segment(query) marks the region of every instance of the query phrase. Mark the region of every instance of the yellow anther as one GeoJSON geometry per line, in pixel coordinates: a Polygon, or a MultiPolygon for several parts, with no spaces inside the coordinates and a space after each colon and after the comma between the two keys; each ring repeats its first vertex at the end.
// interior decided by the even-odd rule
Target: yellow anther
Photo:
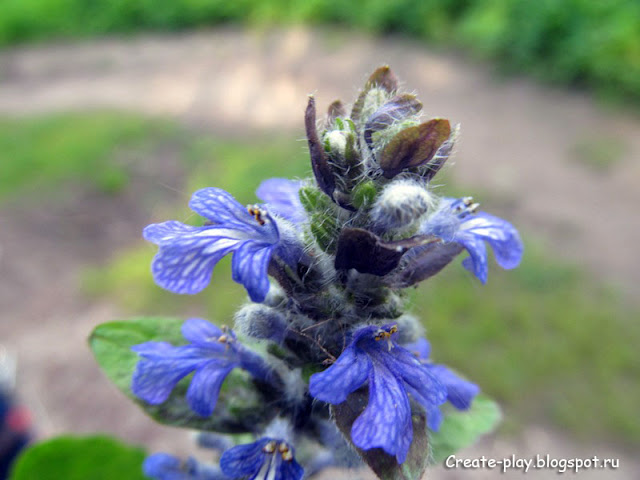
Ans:
{"type": "Polygon", "coordinates": [[[290,448],[289,447],[286,443],[281,443],[278,448],[278,449],[280,453],[284,453],[289,452],[290,448]]]}
{"type": "Polygon", "coordinates": [[[278,450],[281,455],[283,460],[288,461],[294,460],[293,459],[293,454],[290,448],[285,442],[279,444],[278,449],[278,450]]]}
{"type": "Polygon", "coordinates": [[[465,197],[461,200],[463,200],[463,202],[466,206],[470,206],[473,202],[473,197],[465,197]]]}
{"type": "Polygon", "coordinates": [[[389,340],[391,336],[391,335],[395,334],[398,330],[397,325],[392,325],[394,326],[390,327],[388,331],[384,330],[377,331],[373,338],[377,341],[383,340],[384,339],[389,340]]]}
{"type": "Polygon", "coordinates": [[[262,226],[266,223],[264,219],[262,218],[263,212],[257,205],[249,205],[247,208],[249,214],[253,216],[258,223],[262,226]]]}
{"type": "Polygon", "coordinates": [[[265,453],[271,454],[275,452],[276,448],[276,442],[272,441],[270,441],[263,447],[262,451],[265,453]]]}
{"type": "Polygon", "coordinates": [[[224,343],[227,342],[228,338],[227,335],[224,334],[219,337],[218,338],[218,342],[224,343]]]}

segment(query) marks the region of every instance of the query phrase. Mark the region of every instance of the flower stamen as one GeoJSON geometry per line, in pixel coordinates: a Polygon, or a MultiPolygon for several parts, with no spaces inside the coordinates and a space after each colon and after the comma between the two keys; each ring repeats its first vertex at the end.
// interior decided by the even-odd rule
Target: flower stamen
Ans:
{"type": "Polygon", "coordinates": [[[262,209],[257,205],[248,205],[247,208],[249,214],[253,216],[258,223],[262,226],[266,224],[266,222],[262,216],[266,215],[266,211],[262,209]]]}
{"type": "Polygon", "coordinates": [[[458,215],[460,219],[462,219],[469,215],[476,214],[480,205],[478,202],[474,203],[473,198],[469,196],[455,202],[455,206],[454,210],[458,215]]]}
{"type": "Polygon", "coordinates": [[[375,333],[374,338],[377,341],[386,340],[388,344],[388,348],[389,352],[393,347],[393,343],[390,337],[398,331],[397,325],[394,325],[387,329],[382,328],[377,332],[375,333]]]}
{"type": "Polygon", "coordinates": [[[265,445],[262,449],[263,452],[269,454],[271,454],[275,452],[276,448],[276,443],[275,441],[271,441],[265,445]]]}
{"type": "Polygon", "coordinates": [[[293,460],[293,454],[289,446],[285,443],[281,443],[278,448],[279,453],[280,453],[283,460],[289,462],[293,460]]]}

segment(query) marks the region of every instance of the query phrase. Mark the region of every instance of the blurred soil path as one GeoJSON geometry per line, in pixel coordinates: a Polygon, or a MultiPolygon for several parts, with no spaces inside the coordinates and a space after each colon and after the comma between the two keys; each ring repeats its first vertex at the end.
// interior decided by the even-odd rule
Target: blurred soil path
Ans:
{"type": "MultiPolygon", "coordinates": [[[[99,432],[113,433],[133,444],[149,445],[151,450],[175,448],[186,454],[190,445],[187,433],[155,424],[109,382],[98,367],[87,345],[87,337],[97,324],[125,317],[113,305],[88,299],[80,292],[85,265],[103,263],[119,249],[125,248],[139,239],[140,225],[147,223],[148,211],[140,203],[138,193],[157,187],[156,180],[134,178],[132,188],[116,196],[80,188],[55,193],[49,202],[42,201],[3,205],[0,209],[0,345],[18,358],[17,380],[18,394],[33,413],[37,437],[45,437],[67,433],[89,434],[99,432]]],[[[179,179],[166,173],[161,180],[169,186],[179,183],[179,179]]]]}
{"type": "MultiPolygon", "coordinates": [[[[550,91],[516,79],[497,83],[489,71],[399,40],[377,40],[338,32],[318,33],[299,30],[258,34],[229,29],[174,37],[151,37],[13,49],[0,52],[0,116],[107,107],[173,116],[193,125],[238,136],[249,128],[286,129],[302,134],[301,121],[307,93],[316,92],[319,105],[327,105],[336,98],[351,99],[369,72],[382,63],[389,63],[406,84],[418,89],[428,115],[444,116],[463,124],[464,133],[452,174],[472,191],[485,192],[502,207],[502,213],[525,231],[545,240],[554,253],[563,255],[624,286],[639,289],[640,275],[633,246],[640,244],[636,207],[639,203],[640,120],[604,112],[582,96],[550,91]],[[602,175],[570,159],[575,145],[601,137],[618,139],[624,147],[616,166],[602,175]]],[[[19,354],[21,389],[34,409],[41,435],[101,431],[113,433],[130,442],[145,444],[151,451],[164,450],[185,454],[192,448],[183,431],[157,426],[111,386],[95,365],[84,340],[95,325],[121,315],[114,306],[87,301],[78,290],[82,265],[104,261],[117,250],[136,241],[150,211],[139,200],[159,183],[180,188],[174,158],[160,158],[121,196],[109,197],[83,190],[65,192],[49,205],[10,205],[0,208],[0,341],[19,354]]],[[[515,439],[487,438],[459,458],[528,456],[547,453],[556,458],[620,457],[620,471],[582,471],[580,479],[639,479],[640,464],[635,458],[602,446],[576,444],[562,434],[532,426],[515,439]]],[[[496,478],[496,470],[434,470],[429,478],[437,480],[496,478]]],[[[557,478],[554,469],[534,472],[533,478],[557,478]]],[[[361,477],[334,472],[322,476],[327,479],[361,477]]],[[[515,471],[504,478],[522,478],[515,471]]]]}
{"type": "Polygon", "coordinates": [[[222,29],[211,32],[176,36],[151,36],[68,45],[29,47],[0,51],[0,114],[21,114],[101,107],[126,109],[173,116],[204,129],[241,135],[249,128],[285,129],[302,132],[302,120],[307,94],[316,92],[319,108],[338,98],[350,100],[370,72],[380,64],[389,63],[401,79],[421,96],[427,115],[445,117],[462,124],[463,131],[452,175],[471,191],[485,194],[484,202],[499,203],[502,214],[557,255],[588,267],[593,273],[634,294],[640,292],[640,270],[635,247],[640,244],[640,223],[636,208],[640,203],[640,119],[620,112],[607,112],[582,95],[543,87],[518,79],[497,80],[489,69],[447,55],[432,53],[422,46],[399,39],[377,39],[334,31],[317,32],[302,30],[249,33],[233,29],[222,29]],[[575,159],[581,155],[596,155],[611,166],[597,170],[575,159]]]}

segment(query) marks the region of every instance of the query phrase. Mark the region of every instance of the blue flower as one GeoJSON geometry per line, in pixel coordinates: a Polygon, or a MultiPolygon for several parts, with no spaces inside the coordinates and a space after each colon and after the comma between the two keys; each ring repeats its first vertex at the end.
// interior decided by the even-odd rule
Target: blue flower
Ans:
{"type": "Polygon", "coordinates": [[[220,459],[220,466],[224,474],[231,478],[247,478],[251,480],[299,480],[303,477],[304,471],[294,458],[294,450],[286,441],[265,437],[251,444],[239,445],[227,450],[220,459]]]}
{"type": "Polygon", "coordinates": [[[301,181],[297,181],[281,178],[272,178],[263,181],[256,191],[257,197],[266,203],[270,211],[296,224],[306,221],[306,213],[299,197],[299,190],[303,184],[301,181]]]}
{"type": "Polygon", "coordinates": [[[195,372],[187,392],[186,398],[190,407],[201,416],[209,416],[214,410],[222,383],[228,374],[236,367],[244,368],[257,379],[268,381],[271,372],[262,358],[239,344],[233,331],[229,330],[223,331],[206,320],[194,318],[186,321],[182,327],[182,334],[191,344],[176,347],[166,342],[148,342],[133,346],[132,350],[141,356],[133,373],[131,389],[136,396],[151,404],[160,404],[167,400],[171,392],[180,380],[190,373],[195,372]]]}
{"type": "Polygon", "coordinates": [[[273,218],[258,206],[246,208],[241,205],[229,194],[223,190],[215,188],[205,188],[194,193],[189,205],[192,210],[209,220],[210,224],[199,227],[187,225],[175,220],[147,226],[142,233],[145,239],[159,246],[159,251],[152,261],[152,273],[157,284],[173,292],[183,294],[196,294],[209,284],[214,266],[226,255],[234,251],[232,263],[232,280],[244,285],[251,299],[256,302],[263,302],[270,287],[267,271],[271,258],[274,253],[294,267],[297,253],[289,241],[281,241],[279,230],[273,218]]]}
{"type": "Polygon", "coordinates": [[[358,389],[368,381],[369,399],[367,407],[352,425],[351,437],[354,444],[364,450],[379,447],[389,454],[394,455],[400,464],[405,461],[413,436],[409,393],[428,411],[446,401],[446,390],[430,371],[422,365],[411,352],[396,344],[393,335],[397,330],[396,325],[386,325],[382,327],[372,326],[363,327],[354,333],[351,341],[335,363],[324,371],[311,376],[309,384],[310,394],[317,399],[333,404],[339,404],[345,401],[348,395],[358,389]]]}
{"type": "Polygon", "coordinates": [[[202,465],[191,457],[185,462],[171,455],[164,453],[156,453],[146,458],[143,464],[143,471],[145,475],[155,480],[223,480],[227,477],[218,469],[202,465]]]}
{"type": "Polygon", "coordinates": [[[475,275],[482,283],[486,283],[488,270],[487,255],[485,241],[489,243],[493,249],[497,263],[503,268],[508,269],[514,268],[519,265],[523,252],[523,245],[516,229],[508,222],[502,219],[483,212],[474,213],[479,204],[473,204],[471,198],[467,197],[462,199],[445,198],[437,211],[427,219],[420,229],[421,233],[434,235],[441,238],[446,242],[455,242],[464,247],[471,256],[463,261],[463,265],[475,275]]]}
{"type": "MultiPolygon", "coordinates": [[[[465,410],[469,409],[475,396],[480,392],[480,388],[475,384],[467,381],[459,377],[444,365],[434,364],[429,361],[431,346],[425,338],[421,338],[413,343],[404,345],[405,348],[413,352],[419,360],[447,390],[447,399],[457,410],[465,410]]],[[[436,406],[428,410],[428,425],[431,430],[438,431],[443,420],[443,415],[439,408],[436,406]]]]}

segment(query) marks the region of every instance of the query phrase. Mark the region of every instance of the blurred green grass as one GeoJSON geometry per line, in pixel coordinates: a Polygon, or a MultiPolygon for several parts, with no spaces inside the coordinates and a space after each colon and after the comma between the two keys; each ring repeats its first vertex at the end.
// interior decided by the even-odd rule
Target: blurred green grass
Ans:
{"type": "Polygon", "coordinates": [[[530,74],[546,80],[571,85],[588,86],[609,97],[640,99],[640,3],[636,0],[399,0],[391,2],[384,0],[234,0],[115,0],[108,2],[81,0],[3,0],[0,4],[0,46],[30,41],[144,31],[174,31],[232,22],[253,25],[268,25],[294,23],[344,25],[375,33],[400,33],[441,46],[461,48],[475,56],[493,59],[508,70],[530,74]]]}
{"type": "Polygon", "coordinates": [[[12,118],[0,118],[0,201],[10,196],[20,194],[25,196],[43,189],[53,190],[61,188],[69,181],[82,181],[106,193],[116,193],[126,187],[130,174],[118,152],[135,147],[142,147],[144,143],[162,135],[165,124],[160,121],[151,121],[138,115],[109,112],[92,112],[88,113],[57,114],[42,117],[12,118]]]}
{"type": "MultiPolygon", "coordinates": [[[[528,240],[524,263],[514,271],[491,270],[487,286],[481,286],[457,261],[411,294],[413,310],[424,322],[433,345],[434,360],[449,364],[481,385],[486,393],[497,398],[506,407],[508,424],[516,428],[529,423],[554,424],[584,439],[637,444],[640,440],[640,425],[635,420],[640,399],[640,365],[637,359],[637,346],[640,342],[639,312],[626,305],[614,292],[601,287],[587,272],[556,259],[535,244],[536,239],[525,230],[522,235],[528,240]]],[[[56,164],[36,171],[37,185],[56,185],[61,179],[85,183],[96,171],[84,165],[95,156],[106,171],[118,165],[120,153],[134,142],[146,145],[150,153],[168,147],[181,159],[185,174],[184,193],[205,186],[219,186],[233,193],[242,204],[256,201],[253,192],[262,179],[273,176],[305,177],[310,169],[304,143],[290,138],[250,137],[240,140],[210,138],[170,123],[123,114],[99,113],[93,122],[89,114],[2,121],[6,136],[26,139],[17,151],[34,165],[56,164]],[[54,143],[55,134],[34,135],[45,126],[53,132],[62,127],[64,142],[54,143]]],[[[244,289],[230,280],[230,259],[224,259],[214,272],[211,286],[196,296],[180,296],[165,291],[153,284],[149,264],[157,248],[142,241],[117,254],[108,264],[88,267],[82,278],[83,289],[89,296],[117,301],[130,314],[200,315],[220,323],[231,324],[234,310],[246,299],[244,289]]],[[[194,223],[198,221],[186,206],[188,194],[173,206],[154,212],[153,222],[172,218],[194,223]]],[[[14,175],[20,185],[32,185],[28,170],[14,175]]],[[[441,193],[464,190],[461,185],[453,185],[441,193]]],[[[466,188],[471,193],[482,190],[480,185],[466,188]]],[[[510,218],[519,228],[525,225],[516,218],[510,218]]],[[[94,188],[102,188],[93,179],[94,188]]]]}

